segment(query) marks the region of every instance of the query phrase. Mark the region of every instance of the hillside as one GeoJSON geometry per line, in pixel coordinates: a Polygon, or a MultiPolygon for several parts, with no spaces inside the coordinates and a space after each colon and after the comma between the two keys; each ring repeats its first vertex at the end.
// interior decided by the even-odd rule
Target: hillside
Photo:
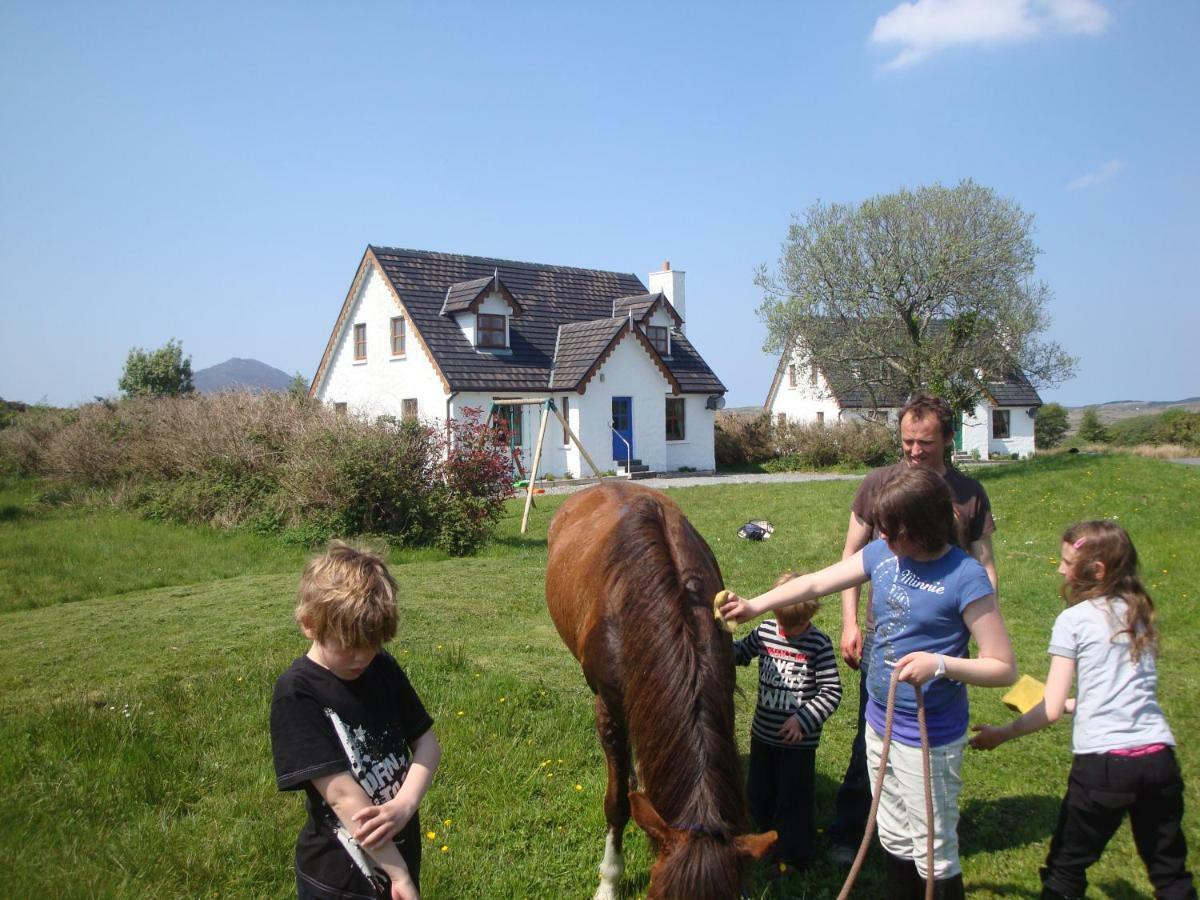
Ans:
{"type": "Polygon", "coordinates": [[[242,389],[257,392],[269,390],[278,391],[287,390],[292,379],[287,373],[254,359],[232,358],[224,362],[195,372],[193,376],[193,383],[196,390],[201,393],[216,393],[221,391],[242,389]]]}
{"type": "Polygon", "coordinates": [[[1137,416],[1158,414],[1171,409],[1182,409],[1200,413],[1200,397],[1193,397],[1176,401],[1142,401],[1138,400],[1114,401],[1089,406],[1067,407],[1071,430],[1078,427],[1079,422],[1085,410],[1094,409],[1102,423],[1107,425],[1122,420],[1137,416]]]}

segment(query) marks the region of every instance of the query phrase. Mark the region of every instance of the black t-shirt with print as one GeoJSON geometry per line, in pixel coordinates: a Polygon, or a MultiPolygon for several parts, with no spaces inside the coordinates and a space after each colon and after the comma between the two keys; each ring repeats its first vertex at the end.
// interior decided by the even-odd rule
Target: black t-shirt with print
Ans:
{"type": "MultiPolygon", "coordinates": [[[[277,787],[281,790],[305,790],[308,816],[297,842],[295,861],[298,878],[307,891],[320,898],[378,898],[372,860],[343,827],[313,785],[313,779],[349,771],[375,805],[389,801],[398,791],[411,764],[411,745],[434,724],[401,667],[386,651],[380,651],[357,679],[345,681],[303,655],[277,680],[271,705],[270,728],[277,787]]],[[[419,884],[420,828],[416,814],[394,840],[408,866],[414,882],[419,884]]]]}

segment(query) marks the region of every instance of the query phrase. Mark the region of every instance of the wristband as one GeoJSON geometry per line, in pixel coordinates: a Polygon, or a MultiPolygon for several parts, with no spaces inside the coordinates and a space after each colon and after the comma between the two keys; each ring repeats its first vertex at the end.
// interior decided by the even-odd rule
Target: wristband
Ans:
{"type": "Polygon", "coordinates": [[[938,665],[934,675],[935,679],[944,677],[946,673],[946,657],[942,654],[938,654],[938,665]]]}

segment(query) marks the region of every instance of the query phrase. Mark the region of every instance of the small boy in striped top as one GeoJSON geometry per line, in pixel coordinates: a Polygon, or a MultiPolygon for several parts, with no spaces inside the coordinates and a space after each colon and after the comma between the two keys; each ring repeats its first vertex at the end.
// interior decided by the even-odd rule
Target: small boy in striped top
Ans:
{"type": "MultiPolygon", "coordinates": [[[[777,609],[777,618],[764,620],[745,638],[734,642],[735,663],[746,666],[756,657],[759,662],[759,690],[752,728],[747,792],[750,812],[758,830],[777,830],[779,838],[774,851],[776,860],[801,870],[811,864],[814,851],[814,808],[815,754],[824,721],[837,709],[841,699],[841,686],[832,641],[810,622],[820,606],[816,598],[777,609]]],[[[775,588],[798,576],[789,571],[775,581],[775,588]]]]}

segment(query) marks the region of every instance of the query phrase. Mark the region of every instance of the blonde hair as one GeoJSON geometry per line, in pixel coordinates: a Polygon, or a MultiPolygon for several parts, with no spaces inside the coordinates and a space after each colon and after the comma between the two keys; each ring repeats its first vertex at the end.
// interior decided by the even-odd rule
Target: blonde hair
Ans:
{"type": "Polygon", "coordinates": [[[1128,634],[1133,662],[1137,662],[1144,651],[1155,649],[1158,638],[1154,605],[1140,578],[1137,552],[1126,530],[1114,522],[1103,520],[1091,520],[1070,525],[1063,533],[1062,542],[1070,545],[1075,552],[1071,576],[1065,579],[1060,592],[1068,605],[1099,597],[1121,597],[1126,603],[1125,627],[1112,636],[1128,634]]]}
{"type": "MultiPolygon", "coordinates": [[[[777,623],[786,631],[802,627],[810,622],[820,608],[820,602],[818,598],[813,598],[784,606],[775,611],[777,623]]],[[[789,571],[780,575],[774,583],[773,587],[778,587],[798,577],[799,573],[789,571]]]]}
{"type": "Polygon", "coordinates": [[[313,640],[324,643],[334,643],[344,648],[377,647],[391,640],[396,633],[397,615],[395,601],[396,585],[381,557],[367,550],[357,548],[340,541],[331,541],[326,552],[308,562],[300,582],[298,603],[294,615],[301,627],[311,631],[313,640]]]}

